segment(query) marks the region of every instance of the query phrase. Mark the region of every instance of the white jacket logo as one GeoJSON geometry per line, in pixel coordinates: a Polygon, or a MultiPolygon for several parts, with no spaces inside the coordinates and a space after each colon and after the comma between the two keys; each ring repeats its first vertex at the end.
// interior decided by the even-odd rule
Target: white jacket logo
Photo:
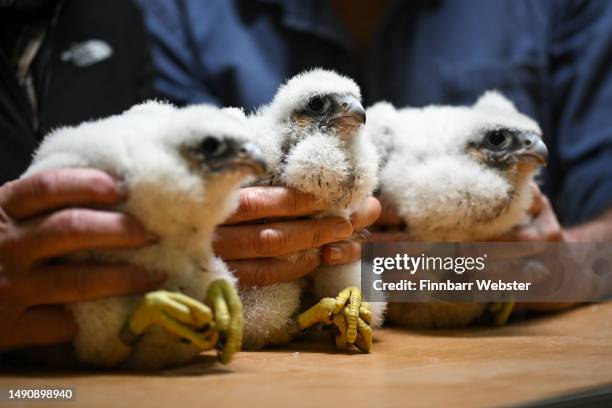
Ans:
{"type": "Polygon", "coordinates": [[[80,43],[74,44],[67,50],[61,53],[60,59],[65,62],[71,61],[76,67],[87,67],[109,58],[113,54],[113,50],[109,44],[102,40],[92,39],[80,43]]]}

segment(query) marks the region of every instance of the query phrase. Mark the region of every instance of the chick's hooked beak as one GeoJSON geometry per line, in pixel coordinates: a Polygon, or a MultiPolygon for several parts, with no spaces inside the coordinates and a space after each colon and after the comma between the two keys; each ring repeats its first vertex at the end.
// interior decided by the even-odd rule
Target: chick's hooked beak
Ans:
{"type": "Polygon", "coordinates": [[[341,119],[345,121],[354,121],[357,125],[361,125],[366,123],[366,112],[359,100],[355,97],[350,95],[346,95],[337,98],[336,101],[339,107],[339,111],[334,115],[333,119],[341,119]]]}
{"type": "Polygon", "coordinates": [[[521,147],[516,151],[519,160],[535,162],[537,165],[544,166],[548,165],[549,155],[548,150],[546,145],[538,134],[529,132],[525,132],[518,136],[521,147]]]}
{"type": "Polygon", "coordinates": [[[243,142],[232,140],[211,143],[207,138],[203,144],[205,152],[203,156],[208,168],[214,172],[220,172],[228,170],[247,169],[252,175],[259,176],[264,174],[267,170],[266,162],[259,148],[250,142],[243,142]]]}

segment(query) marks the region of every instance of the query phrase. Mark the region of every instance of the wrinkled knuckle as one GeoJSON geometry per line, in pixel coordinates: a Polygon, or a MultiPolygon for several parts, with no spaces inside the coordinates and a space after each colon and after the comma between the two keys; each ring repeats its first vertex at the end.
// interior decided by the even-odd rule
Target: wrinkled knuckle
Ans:
{"type": "Polygon", "coordinates": [[[243,190],[240,196],[240,202],[238,212],[242,213],[255,214],[253,215],[261,214],[264,210],[266,206],[266,197],[263,191],[256,189],[250,189],[252,188],[243,190]]]}
{"type": "Polygon", "coordinates": [[[274,273],[272,269],[266,263],[262,263],[255,266],[253,273],[253,278],[255,285],[260,286],[267,286],[272,284],[275,282],[274,273]]]}
{"type": "Polygon", "coordinates": [[[82,235],[84,218],[79,210],[62,210],[62,211],[52,214],[43,227],[46,233],[39,236],[38,240],[43,244],[49,243],[53,240],[57,240],[57,242],[67,243],[73,241],[82,235]]]}
{"type": "Polygon", "coordinates": [[[255,253],[260,256],[270,256],[280,254],[287,245],[288,241],[287,235],[281,230],[277,228],[267,228],[260,231],[253,240],[253,248],[255,253]]]}
{"type": "Polygon", "coordinates": [[[323,231],[326,226],[325,222],[322,220],[316,220],[316,222],[312,231],[311,246],[312,248],[318,247],[322,245],[322,240],[324,235],[323,231]]]}
{"type": "Polygon", "coordinates": [[[53,171],[39,174],[31,178],[30,183],[31,192],[36,195],[44,197],[53,194],[57,189],[60,182],[58,173],[53,171]]]}
{"type": "Polygon", "coordinates": [[[305,195],[291,190],[288,191],[289,199],[289,208],[291,212],[295,214],[300,213],[308,207],[308,197],[305,195]]]}
{"type": "Polygon", "coordinates": [[[321,251],[316,249],[311,251],[304,264],[304,268],[305,268],[307,273],[311,272],[319,266],[323,261],[321,253],[321,251]]]}
{"type": "Polygon", "coordinates": [[[60,230],[65,233],[70,235],[80,230],[84,222],[84,216],[80,211],[76,210],[63,210],[59,218],[60,230]]]}

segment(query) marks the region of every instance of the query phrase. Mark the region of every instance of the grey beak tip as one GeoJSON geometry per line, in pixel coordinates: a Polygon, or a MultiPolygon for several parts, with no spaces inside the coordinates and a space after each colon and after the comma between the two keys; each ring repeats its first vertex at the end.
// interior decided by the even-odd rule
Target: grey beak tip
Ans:
{"type": "Polygon", "coordinates": [[[544,162],[544,165],[548,164],[549,158],[549,153],[546,145],[540,138],[534,145],[532,149],[534,153],[541,157],[543,162],[544,162]]]}
{"type": "Polygon", "coordinates": [[[522,135],[524,146],[524,150],[530,155],[537,158],[541,165],[546,166],[549,160],[549,154],[548,149],[546,145],[539,134],[529,132],[522,135]]]}
{"type": "Polygon", "coordinates": [[[354,103],[350,105],[349,112],[354,115],[358,117],[363,124],[367,123],[366,122],[366,112],[361,103],[357,101],[354,102],[354,103]]]}
{"type": "Polygon", "coordinates": [[[342,106],[343,108],[341,113],[339,113],[340,116],[347,115],[351,116],[357,119],[360,123],[365,124],[366,120],[366,112],[363,106],[357,97],[350,95],[346,95],[341,97],[338,101],[342,106]]]}

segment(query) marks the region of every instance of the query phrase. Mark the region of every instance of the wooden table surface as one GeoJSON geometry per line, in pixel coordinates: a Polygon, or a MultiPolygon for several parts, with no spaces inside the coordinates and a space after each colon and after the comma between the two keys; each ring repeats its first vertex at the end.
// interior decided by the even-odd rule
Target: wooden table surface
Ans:
{"type": "MultiPolygon", "coordinates": [[[[138,407],[231,407],[235,406],[260,407],[407,407],[455,407],[504,406],[612,383],[612,303],[586,306],[566,313],[519,322],[499,329],[483,328],[456,331],[412,332],[394,329],[379,330],[372,354],[338,353],[327,343],[300,342],[280,349],[241,353],[230,366],[219,366],[212,356],[204,356],[196,363],[190,366],[147,375],[136,374],[92,373],[0,372],[0,387],[70,387],[76,391],[76,402],[41,404],[35,406],[138,407]]],[[[0,400],[0,406],[12,407],[20,404],[0,400]]]]}

